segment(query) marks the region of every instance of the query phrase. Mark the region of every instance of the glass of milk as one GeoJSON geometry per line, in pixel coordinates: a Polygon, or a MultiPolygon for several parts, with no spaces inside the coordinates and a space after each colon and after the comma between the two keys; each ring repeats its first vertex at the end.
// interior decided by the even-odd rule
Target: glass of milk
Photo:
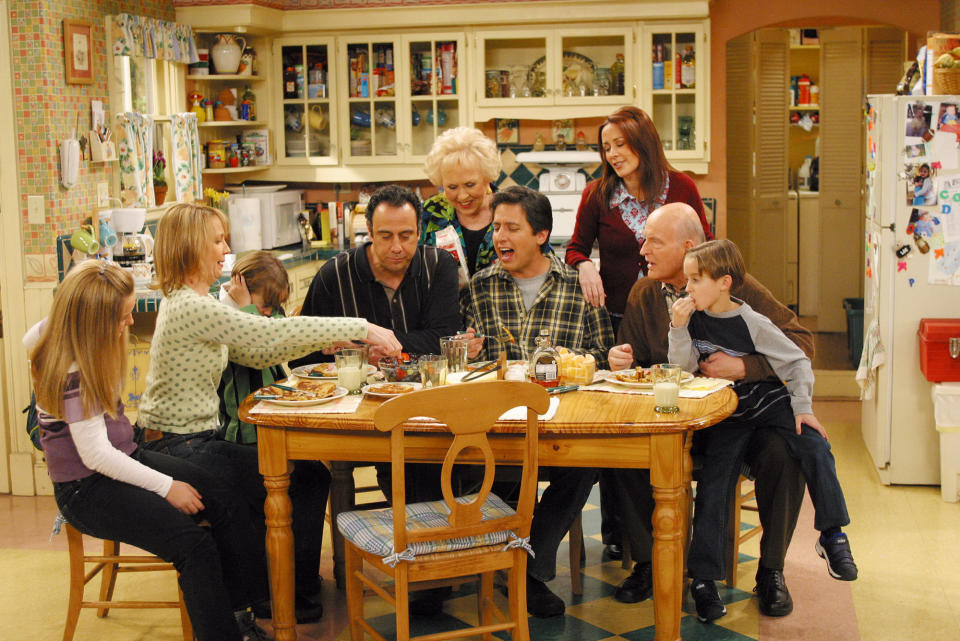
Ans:
{"type": "Polygon", "coordinates": [[[338,386],[345,388],[349,394],[359,394],[363,385],[366,381],[367,369],[364,350],[360,349],[343,349],[335,354],[335,359],[337,371],[338,386]]]}
{"type": "Polygon", "coordinates": [[[653,387],[655,402],[655,411],[659,413],[675,413],[679,411],[678,402],[680,382],[682,371],[682,366],[675,364],[656,364],[651,367],[650,375],[653,381],[653,387]]]}

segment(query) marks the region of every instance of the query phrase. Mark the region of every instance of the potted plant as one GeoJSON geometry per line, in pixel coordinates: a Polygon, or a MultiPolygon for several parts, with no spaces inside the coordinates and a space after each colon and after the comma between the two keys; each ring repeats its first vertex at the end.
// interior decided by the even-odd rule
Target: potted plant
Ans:
{"type": "Polygon", "coordinates": [[[155,196],[155,202],[157,206],[163,204],[168,188],[166,182],[165,171],[166,163],[162,150],[156,150],[153,154],[152,168],[154,192],[155,196]]]}

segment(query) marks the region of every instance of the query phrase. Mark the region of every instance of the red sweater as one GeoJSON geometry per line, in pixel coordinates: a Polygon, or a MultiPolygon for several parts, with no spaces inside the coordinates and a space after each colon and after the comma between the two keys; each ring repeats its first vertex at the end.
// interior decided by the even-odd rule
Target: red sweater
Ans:
{"type": "MultiPolygon", "coordinates": [[[[620,210],[616,207],[604,214],[590,202],[594,190],[598,188],[599,179],[588,184],[582,196],[577,215],[574,232],[566,251],[565,260],[571,267],[588,260],[595,240],[599,240],[600,274],[606,295],[606,308],[610,313],[623,314],[630,289],[639,277],[646,274],[646,264],[640,253],[640,246],[634,234],[622,220],[620,210]]],[[[684,202],[693,207],[699,215],[707,239],[712,239],[701,198],[694,182],[686,174],[670,171],[669,176],[669,186],[665,203],[684,202]]]]}

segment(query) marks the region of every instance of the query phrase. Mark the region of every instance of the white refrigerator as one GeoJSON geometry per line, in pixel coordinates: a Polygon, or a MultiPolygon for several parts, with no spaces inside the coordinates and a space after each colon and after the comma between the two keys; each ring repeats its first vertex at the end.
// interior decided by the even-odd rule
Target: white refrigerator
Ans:
{"type": "MultiPolygon", "coordinates": [[[[865,351],[870,350],[872,331],[885,352],[881,365],[875,369],[875,390],[872,398],[862,403],[862,436],[884,484],[939,484],[939,440],[934,424],[931,384],[924,377],[920,368],[918,329],[921,317],[960,317],[960,277],[941,271],[955,268],[943,258],[944,240],[950,241],[960,220],[960,203],[936,194],[941,185],[953,179],[960,185],[957,140],[960,124],[954,130],[955,114],[960,108],[960,96],[921,96],[869,95],[867,117],[864,315],[865,351]],[[951,281],[955,284],[932,284],[951,281]]],[[[952,245],[946,249],[948,258],[957,248],[952,245]]]]}

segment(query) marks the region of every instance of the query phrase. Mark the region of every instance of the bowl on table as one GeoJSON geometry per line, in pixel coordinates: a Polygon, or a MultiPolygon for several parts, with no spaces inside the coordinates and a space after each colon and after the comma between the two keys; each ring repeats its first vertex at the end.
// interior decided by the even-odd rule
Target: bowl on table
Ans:
{"type": "Polygon", "coordinates": [[[420,382],[420,377],[417,359],[412,357],[407,361],[401,361],[394,357],[385,357],[378,360],[378,366],[386,381],[389,382],[420,382]]]}

